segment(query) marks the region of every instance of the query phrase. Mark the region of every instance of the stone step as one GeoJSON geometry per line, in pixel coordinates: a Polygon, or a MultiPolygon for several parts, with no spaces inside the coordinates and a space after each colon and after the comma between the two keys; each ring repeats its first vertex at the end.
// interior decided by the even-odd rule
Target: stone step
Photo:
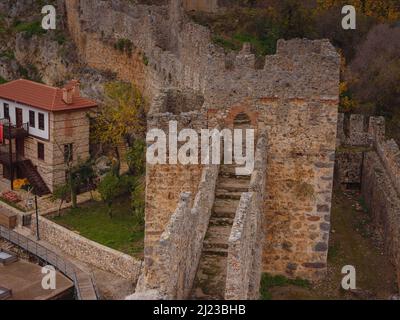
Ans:
{"type": "Polygon", "coordinates": [[[218,180],[216,191],[225,190],[229,192],[246,192],[248,191],[250,179],[240,179],[224,177],[220,176],[218,180]]]}
{"type": "Polygon", "coordinates": [[[217,210],[213,210],[212,215],[213,217],[222,218],[229,218],[234,219],[236,212],[227,211],[222,208],[218,208],[217,210]]]}
{"type": "Polygon", "coordinates": [[[240,201],[238,200],[225,199],[221,199],[217,198],[214,203],[213,211],[211,217],[214,218],[228,218],[232,219],[235,217],[236,211],[240,201]]]}
{"type": "Polygon", "coordinates": [[[218,255],[223,257],[227,257],[228,253],[229,244],[227,243],[215,243],[207,241],[204,241],[203,244],[202,254],[205,255],[218,255]]]}
{"type": "Polygon", "coordinates": [[[226,226],[231,227],[233,224],[233,220],[235,219],[228,217],[211,217],[209,223],[210,226],[226,226]]]}
{"type": "Polygon", "coordinates": [[[224,245],[228,243],[228,241],[231,231],[231,226],[221,226],[209,225],[204,241],[204,243],[219,245],[224,245]]]}
{"type": "Polygon", "coordinates": [[[224,252],[227,252],[229,245],[228,243],[215,243],[207,241],[204,241],[203,246],[203,250],[205,251],[210,250],[210,251],[212,250],[224,252]]]}
{"type": "Polygon", "coordinates": [[[220,178],[221,177],[231,178],[247,180],[250,181],[251,176],[249,175],[238,175],[236,174],[236,170],[237,166],[233,165],[222,165],[219,174],[220,178]]]}
{"type": "Polygon", "coordinates": [[[226,190],[220,189],[215,191],[215,198],[218,199],[227,199],[236,200],[240,200],[241,196],[243,192],[238,192],[232,191],[230,192],[226,190]]]}
{"type": "Polygon", "coordinates": [[[195,280],[192,293],[192,298],[197,300],[208,299],[224,299],[225,290],[226,274],[226,266],[227,260],[226,256],[217,255],[213,254],[208,254],[203,251],[199,266],[199,268],[195,280]]]}
{"type": "Polygon", "coordinates": [[[206,255],[212,256],[227,257],[228,255],[228,251],[227,249],[219,248],[211,248],[207,249],[203,249],[203,254],[206,255]]]}

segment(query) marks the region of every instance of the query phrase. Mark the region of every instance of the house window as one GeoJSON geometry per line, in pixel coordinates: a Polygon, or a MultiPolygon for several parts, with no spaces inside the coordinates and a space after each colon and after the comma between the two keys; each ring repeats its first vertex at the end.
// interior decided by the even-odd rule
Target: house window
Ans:
{"type": "Polygon", "coordinates": [[[38,159],[43,160],[44,160],[44,144],[39,142],[38,141],[37,147],[38,159]]]}
{"type": "Polygon", "coordinates": [[[64,161],[65,163],[69,163],[69,162],[73,161],[73,144],[65,144],[64,147],[64,161]]]}
{"type": "Polygon", "coordinates": [[[45,128],[44,114],[43,113],[39,113],[38,115],[39,125],[40,126],[38,126],[40,130],[44,130],[45,128]]]}
{"type": "Polygon", "coordinates": [[[31,110],[29,112],[29,126],[33,128],[35,128],[35,112],[31,110]]]}
{"type": "Polygon", "coordinates": [[[3,110],[4,118],[6,119],[10,119],[9,108],[9,104],[5,103],[3,105],[3,110]]]}

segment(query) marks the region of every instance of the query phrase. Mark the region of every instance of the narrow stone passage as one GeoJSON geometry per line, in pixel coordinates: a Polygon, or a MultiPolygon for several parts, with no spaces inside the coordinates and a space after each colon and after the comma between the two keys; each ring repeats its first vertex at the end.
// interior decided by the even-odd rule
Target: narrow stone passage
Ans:
{"type": "Polygon", "coordinates": [[[195,280],[192,296],[195,299],[224,299],[228,249],[228,241],[236,212],[240,199],[242,193],[248,191],[250,180],[250,176],[237,176],[235,172],[235,165],[222,165],[219,174],[216,190],[216,195],[213,210],[203,245],[203,249],[198,271],[195,280]]]}

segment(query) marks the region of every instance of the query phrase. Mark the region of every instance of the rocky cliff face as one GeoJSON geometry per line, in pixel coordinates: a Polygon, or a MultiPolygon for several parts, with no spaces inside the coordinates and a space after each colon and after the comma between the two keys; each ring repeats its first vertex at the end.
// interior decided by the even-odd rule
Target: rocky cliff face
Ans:
{"type": "Polygon", "coordinates": [[[58,86],[62,85],[71,78],[77,78],[81,80],[82,86],[82,94],[101,101],[103,95],[103,84],[116,76],[111,72],[102,72],[90,67],[79,57],[76,46],[70,37],[65,23],[66,19],[64,7],[64,1],[49,1],[57,7],[57,29],[45,32],[40,27],[42,17],[40,2],[35,0],[25,0],[21,1],[1,1],[0,6],[0,79],[9,81],[20,78],[26,78],[36,81],[40,81],[50,85],[58,86]]]}

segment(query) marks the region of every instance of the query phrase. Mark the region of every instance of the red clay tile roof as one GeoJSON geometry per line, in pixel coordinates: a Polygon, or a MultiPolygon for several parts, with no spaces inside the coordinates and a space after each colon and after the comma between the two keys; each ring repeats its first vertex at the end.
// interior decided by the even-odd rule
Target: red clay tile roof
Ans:
{"type": "Polygon", "coordinates": [[[97,102],[78,96],[74,96],[71,104],[68,104],[63,101],[63,93],[62,89],[53,87],[23,79],[20,79],[0,85],[0,98],[10,100],[49,111],[64,111],[88,108],[97,107],[97,102]]]}

